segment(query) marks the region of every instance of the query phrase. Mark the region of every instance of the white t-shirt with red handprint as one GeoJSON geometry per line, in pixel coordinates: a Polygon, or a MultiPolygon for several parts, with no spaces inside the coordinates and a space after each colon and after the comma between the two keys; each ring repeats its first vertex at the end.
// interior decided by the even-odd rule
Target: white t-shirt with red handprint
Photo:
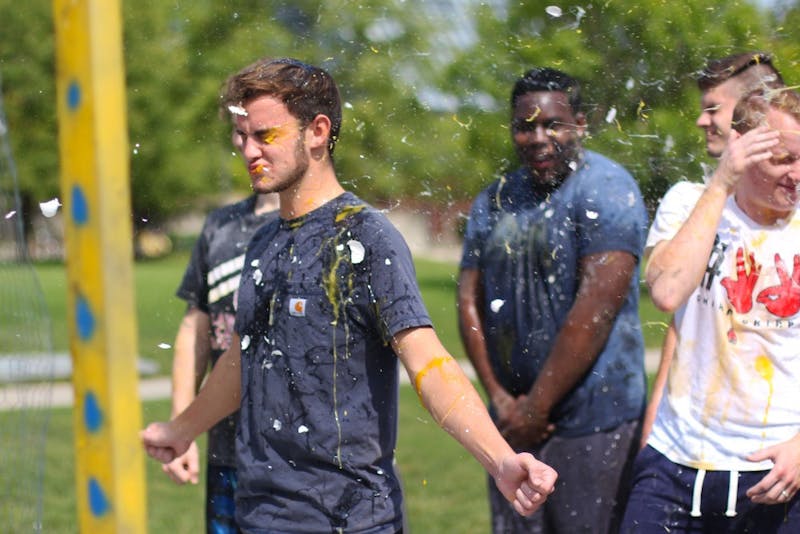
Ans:
{"type": "MultiPolygon", "coordinates": [[[[751,471],[771,468],[771,461],[757,463],[746,461],[746,456],[760,449],[788,440],[800,432],[800,213],[796,210],[789,219],[769,228],[755,223],[738,207],[732,195],[725,206],[706,272],[700,285],[675,315],[678,343],[666,387],[648,443],[676,463],[699,469],[751,471]]],[[[685,221],[705,188],[704,184],[681,182],[672,187],[661,202],[647,240],[648,251],[660,241],[671,239],[685,221]]]]}

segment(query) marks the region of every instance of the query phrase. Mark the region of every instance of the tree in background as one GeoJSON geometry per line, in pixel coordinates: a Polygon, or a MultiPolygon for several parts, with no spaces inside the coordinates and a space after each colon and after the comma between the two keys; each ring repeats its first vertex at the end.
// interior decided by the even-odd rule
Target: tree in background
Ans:
{"type": "MultiPolygon", "coordinates": [[[[701,134],[694,126],[699,95],[691,73],[708,58],[757,47],[774,51],[777,64],[788,81],[800,80],[800,46],[789,31],[800,21],[798,2],[783,2],[779,13],[758,9],[748,2],[712,0],[587,2],[441,0],[289,1],[266,0],[167,2],[146,0],[123,3],[133,210],[136,226],[156,225],[172,215],[188,211],[222,191],[244,191],[248,183],[229,145],[229,125],[217,113],[217,93],[223,78],[247,62],[266,55],[297,57],[325,67],[341,82],[345,104],[342,138],[335,155],[338,171],[349,188],[373,202],[431,201],[438,206],[468,201],[501,170],[516,164],[508,133],[508,93],[515,78],[533,65],[548,65],[568,71],[584,83],[592,136],[585,145],[613,156],[632,170],[652,208],[670,184],[682,178],[698,179],[703,158],[701,134]]],[[[54,84],[52,3],[42,0],[19,2],[0,0],[0,63],[10,130],[23,193],[35,203],[58,195],[58,160],[54,84]]]]}

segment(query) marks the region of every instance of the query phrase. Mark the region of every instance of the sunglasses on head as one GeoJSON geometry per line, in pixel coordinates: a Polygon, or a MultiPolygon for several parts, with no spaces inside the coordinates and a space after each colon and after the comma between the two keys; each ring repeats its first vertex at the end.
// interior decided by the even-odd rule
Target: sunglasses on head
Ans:
{"type": "Polygon", "coordinates": [[[747,62],[745,62],[737,67],[731,66],[732,71],[730,77],[733,77],[739,74],[753,66],[762,64],[771,65],[772,60],[772,56],[768,54],[764,53],[756,53],[751,56],[747,62]]]}

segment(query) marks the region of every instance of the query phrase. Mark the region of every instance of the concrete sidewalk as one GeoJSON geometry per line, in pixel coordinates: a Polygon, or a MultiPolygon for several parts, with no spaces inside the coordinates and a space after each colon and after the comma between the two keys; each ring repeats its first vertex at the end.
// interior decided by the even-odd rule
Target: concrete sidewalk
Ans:
{"type": "MultiPolygon", "coordinates": [[[[18,408],[26,409],[31,407],[34,401],[36,406],[49,406],[56,407],[71,406],[74,399],[72,383],[61,381],[51,384],[14,384],[0,387],[0,411],[6,411],[18,408]],[[49,394],[50,402],[46,400],[49,394]]],[[[169,398],[171,394],[171,380],[169,376],[140,378],[139,385],[140,400],[144,401],[164,399],[169,398]]],[[[651,349],[646,351],[645,358],[645,365],[648,373],[653,373],[657,370],[660,354],[659,349],[651,349]]],[[[472,379],[476,378],[474,370],[468,361],[462,360],[460,363],[465,374],[472,379]]],[[[408,375],[401,369],[400,375],[401,383],[408,384],[408,375]]]]}

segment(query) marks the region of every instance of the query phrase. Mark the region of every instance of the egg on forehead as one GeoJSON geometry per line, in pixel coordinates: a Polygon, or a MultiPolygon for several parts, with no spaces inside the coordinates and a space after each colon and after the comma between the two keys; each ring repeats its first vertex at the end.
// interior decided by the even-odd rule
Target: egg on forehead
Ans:
{"type": "Polygon", "coordinates": [[[248,116],[248,112],[241,106],[237,105],[229,105],[228,108],[229,112],[234,115],[238,115],[243,117],[247,117],[248,116]]]}

